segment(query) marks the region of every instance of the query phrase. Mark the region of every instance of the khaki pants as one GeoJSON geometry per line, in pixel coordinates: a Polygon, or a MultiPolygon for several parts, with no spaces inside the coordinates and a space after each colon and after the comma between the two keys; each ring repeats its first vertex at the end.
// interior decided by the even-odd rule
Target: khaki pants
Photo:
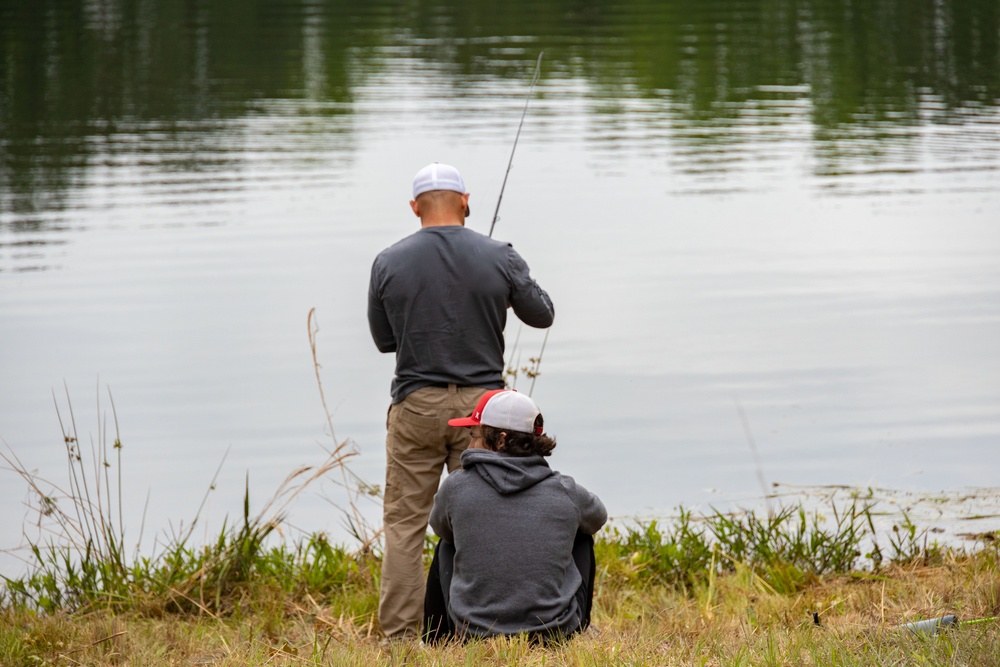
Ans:
{"type": "Polygon", "coordinates": [[[384,528],[385,540],[380,589],[379,620],[386,637],[418,636],[422,620],[425,583],[422,555],[430,510],[445,464],[450,472],[460,467],[460,456],[469,444],[469,429],[447,426],[448,419],[469,416],[486,388],[448,386],[420,388],[389,408],[387,423],[386,453],[387,457],[384,497],[384,528]]]}

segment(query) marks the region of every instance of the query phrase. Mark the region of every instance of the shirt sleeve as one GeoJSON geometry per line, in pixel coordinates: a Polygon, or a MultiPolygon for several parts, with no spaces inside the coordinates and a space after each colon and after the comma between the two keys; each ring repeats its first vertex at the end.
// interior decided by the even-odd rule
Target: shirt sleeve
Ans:
{"type": "Polygon", "coordinates": [[[508,246],[508,261],[511,283],[510,304],[516,316],[527,325],[538,328],[546,328],[552,325],[554,318],[554,307],[549,296],[535,281],[531,276],[527,264],[512,246],[508,246]]]}
{"type": "Polygon", "coordinates": [[[381,285],[379,260],[377,257],[372,266],[368,297],[368,307],[367,314],[371,334],[377,348],[380,352],[387,353],[396,351],[397,345],[394,333],[381,299],[381,285]]]}
{"type": "Polygon", "coordinates": [[[560,480],[563,486],[576,505],[580,516],[579,530],[590,535],[595,534],[607,522],[607,511],[602,501],[594,494],[576,483],[572,477],[560,475],[560,480]]]}

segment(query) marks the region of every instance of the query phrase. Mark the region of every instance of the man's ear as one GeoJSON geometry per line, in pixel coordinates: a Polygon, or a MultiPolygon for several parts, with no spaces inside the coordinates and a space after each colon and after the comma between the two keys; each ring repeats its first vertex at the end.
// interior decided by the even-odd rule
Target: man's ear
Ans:
{"type": "Polygon", "coordinates": [[[497,437],[496,447],[495,451],[504,451],[506,448],[506,440],[507,432],[501,431],[497,437]]]}
{"type": "Polygon", "coordinates": [[[412,210],[414,214],[418,217],[420,217],[419,206],[418,202],[415,200],[411,200],[409,203],[412,210]]]}

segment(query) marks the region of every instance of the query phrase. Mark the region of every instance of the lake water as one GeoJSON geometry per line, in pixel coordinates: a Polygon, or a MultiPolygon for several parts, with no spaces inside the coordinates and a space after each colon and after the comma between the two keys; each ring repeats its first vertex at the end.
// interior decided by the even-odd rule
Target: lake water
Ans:
{"type": "MultiPolygon", "coordinates": [[[[394,360],[375,351],[364,319],[368,273],[375,253],[418,227],[407,205],[412,174],[431,160],[459,166],[472,194],[470,228],[488,231],[538,55],[545,52],[493,235],[515,245],[557,306],[533,393],[559,443],[552,463],[601,495],[615,517],[658,516],[676,508],[759,504],[763,484],[872,486],[923,494],[998,486],[1000,459],[1000,7],[995,0],[744,2],[525,0],[492,5],[444,0],[408,3],[289,0],[0,2],[0,438],[26,465],[55,482],[65,477],[64,447],[52,394],[66,419],[69,395],[83,445],[101,441],[113,394],[122,439],[126,523],[134,536],[148,496],[145,543],[193,517],[218,465],[227,457],[206,511],[205,530],[240,512],[247,475],[253,506],[260,506],[295,465],[318,462],[332,442],[319,399],[307,331],[307,314],[316,308],[320,373],[338,438],[356,443],[355,472],[374,483],[382,482],[384,423],[394,360]]],[[[290,515],[290,528],[343,534],[332,481],[303,496],[290,515]]],[[[0,473],[0,548],[18,545],[28,493],[19,477],[0,473]]],[[[544,333],[516,326],[507,325],[512,362],[521,367],[541,351],[544,333]]]]}

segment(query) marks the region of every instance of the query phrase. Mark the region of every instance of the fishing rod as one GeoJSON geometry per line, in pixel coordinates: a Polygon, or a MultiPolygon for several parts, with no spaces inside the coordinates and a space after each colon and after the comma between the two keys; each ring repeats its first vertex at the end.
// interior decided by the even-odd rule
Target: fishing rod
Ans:
{"type": "Polygon", "coordinates": [[[511,168],[518,141],[534,88],[540,74],[540,69],[544,51],[541,51],[536,62],[536,66],[529,90],[525,102],[524,109],[522,113],[502,185],[488,236],[492,237],[495,225],[498,219],[498,215],[508,176],[511,168]]]}
{"type": "MultiPolygon", "coordinates": [[[[544,49],[539,54],[531,83],[527,95],[505,174],[488,235],[491,239],[497,220],[500,207],[508,176],[511,168],[514,155],[535,85],[540,75],[540,69],[544,53],[544,49]]],[[[547,328],[541,350],[536,361],[528,396],[531,396],[538,370],[548,337],[550,329],[547,328]]],[[[512,352],[516,349],[520,336],[520,328],[512,352]]]]}

